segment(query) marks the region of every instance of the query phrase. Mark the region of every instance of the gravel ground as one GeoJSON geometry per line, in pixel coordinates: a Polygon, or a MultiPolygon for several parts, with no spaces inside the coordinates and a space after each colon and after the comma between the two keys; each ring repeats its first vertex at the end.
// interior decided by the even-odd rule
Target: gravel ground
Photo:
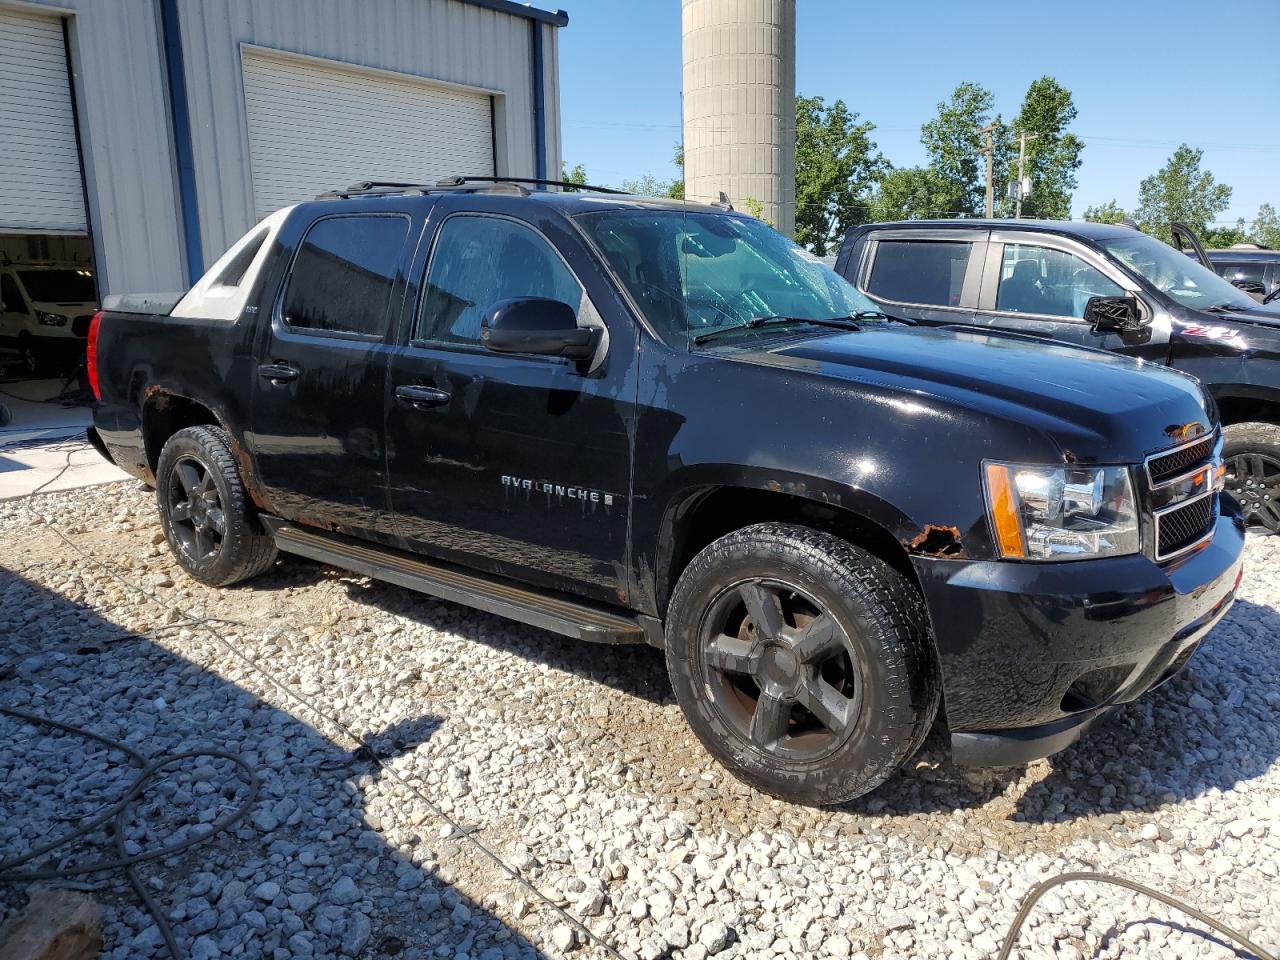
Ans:
{"type": "MultiPolygon", "coordinates": [[[[1243,596],[1182,675],[1055,758],[1012,770],[970,771],[950,765],[936,735],[908,769],[872,796],[832,811],[788,806],[744,787],[709,760],[683,722],[655,649],[593,647],[293,558],[244,587],[214,591],[184,578],[164,548],[149,493],[130,482],[0,504],[1,705],[32,710],[122,739],[149,755],[210,746],[241,754],[259,770],[263,788],[248,820],[204,845],[141,868],[190,956],[529,957],[762,957],[991,957],[1028,889],[1062,870],[1107,870],[1155,886],[1211,911],[1274,950],[1280,938],[1280,539],[1251,539],[1243,596]],[[230,649],[165,604],[220,623],[230,649]],[[259,666],[343,725],[344,730],[264,678],[259,666]],[[54,535],[54,525],[102,564],[89,563],[54,535]],[[352,733],[385,759],[384,768],[367,761],[352,733]],[[477,846],[491,848],[524,882],[515,881],[477,846]],[[110,570],[155,595],[153,600],[113,579],[110,570]]],[[[107,802],[133,776],[122,755],[0,717],[0,858],[24,851],[107,802]]],[[[1231,957],[1234,951],[1196,934],[1194,920],[1112,888],[1073,883],[1041,901],[1022,937],[1021,957],[1231,957]]],[[[243,797],[244,783],[225,761],[177,766],[142,797],[126,834],[130,851],[199,830],[243,797]]],[[[116,873],[89,878],[106,909],[106,957],[164,956],[157,928],[116,873]]],[[[22,907],[27,888],[0,884],[0,914],[22,907]]],[[[94,857],[83,846],[68,862],[94,857]]]]}

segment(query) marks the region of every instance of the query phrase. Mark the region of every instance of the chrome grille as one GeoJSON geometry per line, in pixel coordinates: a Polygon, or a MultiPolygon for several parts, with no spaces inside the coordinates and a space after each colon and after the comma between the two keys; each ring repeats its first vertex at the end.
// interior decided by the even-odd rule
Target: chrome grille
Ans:
{"type": "Polygon", "coordinates": [[[1211,492],[1190,501],[1184,502],[1157,516],[1157,559],[1167,558],[1199,542],[1213,526],[1216,512],[1216,495],[1211,492]]]}
{"type": "Polygon", "coordinates": [[[1216,440],[1214,434],[1183,447],[1150,458],[1147,462],[1148,475],[1152,484],[1157,485],[1185,473],[1209,459],[1212,454],[1216,440]]]}
{"type": "Polygon", "coordinates": [[[1157,562],[1167,561],[1200,545],[1212,534],[1218,515],[1218,494],[1222,471],[1221,436],[1215,433],[1148,458],[1145,466],[1149,482],[1148,505],[1154,524],[1154,552],[1157,562]]]}

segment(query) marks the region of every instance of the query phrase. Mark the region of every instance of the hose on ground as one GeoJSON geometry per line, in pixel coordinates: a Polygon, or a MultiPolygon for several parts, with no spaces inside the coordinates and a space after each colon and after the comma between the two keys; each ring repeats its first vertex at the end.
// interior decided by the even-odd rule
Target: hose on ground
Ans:
{"type": "Polygon", "coordinates": [[[256,799],[260,779],[248,762],[238,755],[219,750],[194,750],[162,755],[152,760],[127,744],[87,729],[16,709],[0,707],[0,714],[34,725],[53,729],[94,741],[125,754],[139,771],[127,790],[114,802],[67,833],[44,843],[21,855],[0,861],[0,882],[23,882],[67,878],[122,869],[132,888],[153,918],[173,960],[183,959],[164,912],[138,876],[135,868],[140,864],[168,857],[210,840],[222,832],[231,829],[246,817],[256,799]],[[248,786],[237,805],[216,819],[202,832],[179,841],[129,854],[125,851],[125,828],[132,805],[161,771],[177,763],[195,759],[214,759],[227,761],[239,768],[248,786]],[[55,869],[39,868],[25,870],[21,868],[87,835],[112,820],[116,857],[55,869]]]}
{"type": "Polygon", "coordinates": [[[1241,933],[1201,911],[1167,894],[1126,878],[1099,872],[1070,872],[1055,876],[1037,885],[1025,898],[1008,931],[996,960],[1008,960],[1016,944],[1023,925],[1038,901],[1050,890],[1057,886],[1076,881],[1083,881],[1109,884],[1121,887],[1156,900],[1191,917],[1250,951],[1257,960],[1277,960],[1277,956],[1267,951],[1241,933]]]}

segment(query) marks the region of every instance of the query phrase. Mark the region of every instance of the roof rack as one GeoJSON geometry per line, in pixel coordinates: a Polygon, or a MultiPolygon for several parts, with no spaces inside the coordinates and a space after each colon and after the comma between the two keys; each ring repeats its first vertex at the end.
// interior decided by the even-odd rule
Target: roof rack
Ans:
{"type": "Polygon", "coordinates": [[[358,196],[401,195],[424,195],[451,191],[490,192],[527,196],[530,192],[522,185],[558,186],[577,191],[587,191],[611,194],[624,194],[626,192],[609,188],[565,181],[530,178],[485,176],[466,176],[457,175],[441,179],[434,184],[427,184],[391,181],[360,181],[344,189],[327,191],[316,196],[316,200],[335,199],[345,199],[358,196]]]}

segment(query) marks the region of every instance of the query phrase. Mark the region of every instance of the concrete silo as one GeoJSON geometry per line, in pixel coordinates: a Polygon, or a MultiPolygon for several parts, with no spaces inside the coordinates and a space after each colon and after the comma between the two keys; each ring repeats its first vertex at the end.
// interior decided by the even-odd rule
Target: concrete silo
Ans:
{"type": "Polygon", "coordinates": [[[706,203],[726,192],[738,210],[746,209],[748,197],[763,205],[763,217],[789,236],[795,229],[795,0],[682,0],[684,145],[686,198],[706,203]]]}

